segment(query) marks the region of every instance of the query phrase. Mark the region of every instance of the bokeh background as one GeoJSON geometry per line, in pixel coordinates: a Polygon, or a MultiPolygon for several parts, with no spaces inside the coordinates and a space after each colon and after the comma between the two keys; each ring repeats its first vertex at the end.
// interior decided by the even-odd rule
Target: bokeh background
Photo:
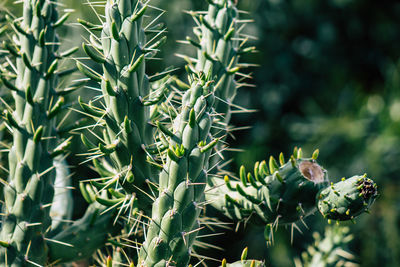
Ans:
{"type": "MultiPolygon", "coordinates": [[[[242,61],[257,65],[246,70],[254,79],[245,81],[253,86],[240,88],[235,104],[257,111],[244,114],[234,114],[232,124],[237,127],[251,126],[251,128],[235,132],[235,137],[229,140],[232,146],[244,150],[227,156],[234,158],[229,168],[235,169],[242,164],[249,167],[256,161],[267,159],[271,154],[277,156],[281,151],[288,155],[296,145],[302,147],[306,155],[310,155],[314,149],[320,148],[319,162],[328,170],[331,181],[337,181],[342,177],[366,173],[378,183],[380,194],[369,215],[361,215],[356,224],[349,224],[354,237],[349,247],[360,266],[400,266],[400,51],[400,1],[394,0],[239,0],[239,7],[249,13],[243,17],[254,21],[245,29],[249,36],[249,43],[257,47],[258,52],[245,57],[242,61]]],[[[229,259],[237,259],[244,246],[249,245],[249,257],[265,258],[269,266],[294,266],[293,260],[312,242],[311,232],[324,230],[326,223],[317,213],[306,220],[310,230],[302,226],[303,234],[295,233],[292,245],[290,241],[290,229],[282,229],[276,234],[274,247],[266,248],[261,230],[240,227],[237,233],[229,232],[213,241],[226,249],[222,252],[215,249],[204,252],[210,255],[224,255],[229,259]]],[[[184,63],[175,53],[192,54],[192,49],[176,42],[191,34],[192,19],[183,10],[203,10],[207,4],[203,0],[152,0],[152,5],[167,11],[159,20],[168,26],[167,41],[160,56],[163,60],[155,61],[149,67],[149,72],[157,72],[168,66],[182,67],[184,63]]],[[[75,10],[62,34],[61,45],[66,47],[79,46],[86,34],[75,22],[78,17],[97,22],[91,6],[80,0],[61,0],[61,8],[75,10]]],[[[75,171],[74,179],[78,180],[94,174],[80,165],[75,171]]],[[[0,0],[0,5],[19,13],[19,7],[10,0],[0,0]]],[[[76,193],[75,217],[84,212],[79,207],[79,193],[76,193]]],[[[79,160],[70,156],[69,164],[78,166],[79,160]]],[[[93,92],[81,90],[79,94],[89,97],[93,92]]],[[[75,152],[81,151],[78,142],[75,146],[75,152]]]]}

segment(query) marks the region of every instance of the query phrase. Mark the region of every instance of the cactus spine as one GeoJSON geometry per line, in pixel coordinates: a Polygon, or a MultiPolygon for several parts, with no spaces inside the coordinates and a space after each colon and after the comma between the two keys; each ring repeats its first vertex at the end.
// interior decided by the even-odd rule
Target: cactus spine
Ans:
{"type": "Polygon", "coordinates": [[[57,67],[62,57],[58,52],[58,38],[55,31],[57,27],[61,26],[68,15],[58,18],[55,1],[39,0],[32,0],[23,2],[23,16],[21,20],[10,21],[15,32],[18,43],[14,45],[8,44],[9,51],[16,59],[16,73],[12,73],[8,68],[2,70],[1,78],[5,86],[12,91],[15,104],[15,110],[6,110],[4,115],[9,126],[12,130],[13,144],[9,152],[9,178],[8,183],[5,187],[5,214],[3,218],[3,225],[0,238],[4,247],[0,251],[0,263],[12,266],[29,266],[33,264],[45,265],[47,258],[47,247],[44,235],[51,223],[49,213],[53,198],[54,190],[53,185],[55,177],[53,158],[62,153],[68,144],[69,140],[59,145],[55,130],[55,116],[60,112],[64,101],[55,90],[57,82],[57,67]],[[11,81],[15,77],[15,82],[11,81]]]}

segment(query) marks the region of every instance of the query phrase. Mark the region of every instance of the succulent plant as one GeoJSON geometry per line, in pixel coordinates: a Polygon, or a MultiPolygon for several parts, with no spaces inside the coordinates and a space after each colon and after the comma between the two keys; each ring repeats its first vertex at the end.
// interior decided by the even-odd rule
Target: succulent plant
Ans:
{"type": "Polygon", "coordinates": [[[211,205],[222,211],[229,217],[236,220],[242,220],[249,217],[254,217],[254,220],[264,224],[282,224],[295,222],[311,213],[315,210],[315,199],[319,191],[328,185],[328,181],[327,172],[313,159],[309,159],[301,158],[300,154],[293,157],[286,163],[282,160],[280,167],[273,157],[270,157],[268,169],[266,162],[256,163],[254,169],[254,174],[246,172],[245,168],[242,166],[240,170],[240,181],[232,181],[225,175],[225,185],[217,187],[209,192],[207,196],[211,199],[218,195],[218,201],[214,201],[211,205]]]}
{"type": "MultiPolygon", "coordinates": [[[[197,39],[187,38],[186,42],[194,46],[197,52],[197,58],[182,57],[186,59],[187,79],[173,76],[175,69],[169,68],[159,73],[149,74],[146,65],[150,63],[165,40],[163,27],[156,24],[147,11],[158,8],[143,0],[108,0],[104,3],[95,2],[104,8],[104,14],[96,14],[101,23],[95,24],[82,19],[77,20],[90,35],[81,47],[87,56],[76,61],[76,68],[67,69],[60,67],[78,49],[74,48],[59,53],[59,39],[56,32],[68,19],[69,13],[59,16],[57,10],[58,2],[51,0],[23,0],[23,16],[15,19],[12,14],[6,14],[7,26],[0,25],[0,37],[5,39],[0,54],[0,87],[9,90],[0,97],[12,96],[13,104],[2,101],[4,108],[1,136],[6,128],[12,136],[7,162],[8,178],[3,181],[4,193],[3,216],[0,237],[0,264],[6,266],[44,266],[90,258],[97,251],[96,261],[107,266],[119,265],[158,266],[187,266],[191,261],[197,236],[203,227],[207,203],[234,221],[245,220],[252,223],[265,226],[267,240],[278,225],[293,223],[312,213],[318,207],[324,217],[335,220],[351,220],[368,209],[377,195],[376,186],[373,181],[363,176],[358,176],[330,185],[326,171],[316,162],[318,151],[310,158],[302,158],[301,149],[297,149],[286,163],[281,153],[278,163],[272,156],[268,164],[264,161],[255,163],[254,173],[247,173],[244,167],[240,168],[238,181],[220,176],[222,167],[220,155],[226,147],[226,136],[231,130],[229,122],[237,89],[242,85],[236,80],[245,64],[238,63],[240,56],[255,49],[245,46],[247,38],[241,33],[247,21],[241,20],[234,0],[208,0],[208,12],[191,12],[197,25],[194,30],[197,39]],[[83,217],[71,222],[72,197],[69,167],[64,155],[77,131],[87,150],[85,164],[91,163],[99,177],[80,180],[79,189],[89,205],[83,217]],[[66,107],[74,106],[74,101],[63,97],[83,85],[98,92],[91,101],[78,97],[79,108],[71,108],[91,122],[78,123],[61,131],[57,121],[66,107]],[[86,77],[70,82],[61,80],[78,69],[86,77]]],[[[221,261],[222,266],[265,266],[262,261],[248,260],[245,248],[240,261],[231,264],[221,261]]]]}
{"type": "Polygon", "coordinates": [[[4,189],[4,217],[0,237],[3,246],[0,251],[0,263],[12,266],[34,264],[44,265],[47,260],[47,246],[45,240],[45,234],[51,224],[50,209],[53,200],[55,175],[54,159],[61,154],[68,146],[69,140],[62,142],[57,137],[55,126],[55,117],[60,112],[64,102],[61,92],[56,91],[59,74],[56,69],[66,55],[58,52],[58,38],[55,30],[64,23],[69,14],[59,17],[56,8],[56,3],[48,1],[25,1],[21,20],[8,17],[9,22],[12,26],[15,34],[14,42],[6,42],[4,46],[8,53],[15,58],[15,62],[10,61],[8,66],[1,70],[1,79],[4,85],[12,92],[15,108],[7,107],[3,114],[8,127],[13,137],[13,142],[8,155],[9,180],[4,189]]]}
{"type": "Polygon", "coordinates": [[[295,262],[296,267],[312,267],[347,266],[359,266],[355,261],[355,256],[346,249],[349,243],[353,238],[348,227],[334,225],[325,228],[322,236],[317,232],[313,233],[314,243],[309,246],[306,251],[303,252],[301,256],[302,261],[298,260],[295,262]]]}
{"type": "Polygon", "coordinates": [[[365,176],[354,176],[348,179],[342,178],[342,181],[335,184],[332,183],[331,186],[323,190],[318,196],[318,209],[325,218],[340,221],[352,219],[363,212],[367,212],[377,196],[377,185],[370,179],[365,176]]]}

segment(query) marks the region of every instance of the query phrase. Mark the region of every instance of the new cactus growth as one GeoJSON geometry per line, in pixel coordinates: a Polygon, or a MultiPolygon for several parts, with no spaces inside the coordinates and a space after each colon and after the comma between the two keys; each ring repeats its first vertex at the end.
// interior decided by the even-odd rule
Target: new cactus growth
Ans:
{"type": "Polygon", "coordinates": [[[241,260],[230,264],[227,263],[225,258],[222,260],[222,264],[221,267],[262,267],[266,265],[263,262],[254,260],[247,260],[247,256],[248,248],[246,247],[243,251],[241,256],[241,260]]]}
{"type": "Polygon", "coordinates": [[[325,218],[340,221],[352,219],[363,212],[367,212],[377,196],[377,185],[370,179],[365,176],[354,176],[347,179],[343,178],[340,182],[336,183],[325,189],[318,195],[318,209],[325,218]]]}
{"type": "MultiPolygon", "coordinates": [[[[5,109],[0,126],[0,137],[7,128],[12,137],[7,160],[1,170],[8,168],[4,182],[4,198],[0,240],[0,266],[46,266],[90,258],[97,249],[99,256],[92,259],[106,266],[120,265],[150,267],[187,266],[193,259],[198,234],[207,223],[207,204],[234,221],[245,220],[249,223],[265,226],[267,240],[277,225],[293,223],[314,212],[317,207],[325,218],[336,220],[351,220],[370,207],[377,195],[376,184],[364,176],[358,176],[330,185],[326,170],[317,163],[318,149],[310,159],[302,157],[301,149],[296,149],[287,162],[281,153],[278,161],[273,158],[255,164],[252,173],[241,167],[237,175],[221,176],[221,155],[226,146],[226,136],[231,130],[229,123],[235,96],[241,84],[235,80],[244,64],[239,63],[239,56],[255,49],[245,47],[247,37],[241,33],[247,20],[241,20],[234,0],[208,0],[208,10],[204,12],[190,12],[197,24],[194,30],[196,38],[187,38],[186,43],[193,45],[197,53],[197,59],[181,55],[187,62],[187,80],[172,76],[173,68],[151,75],[145,70],[164,41],[164,28],[155,24],[146,11],[158,8],[143,0],[109,0],[95,3],[104,7],[104,14],[98,14],[99,25],[81,19],[77,21],[91,34],[82,47],[87,57],[76,61],[76,69],[86,77],[69,84],[60,82],[61,78],[75,71],[75,69],[61,69],[64,59],[77,51],[74,47],[62,53],[58,51],[60,41],[55,31],[68,20],[69,13],[58,17],[56,0],[23,0],[23,16],[19,19],[7,14],[8,26],[0,25],[0,38],[5,39],[0,52],[0,87],[9,91],[0,95],[5,109]],[[68,151],[71,140],[78,131],[81,135],[81,141],[86,146],[88,159],[84,163],[91,162],[98,174],[97,178],[81,180],[78,187],[89,206],[81,219],[71,222],[72,197],[69,191],[69,168],[63,155],[68,151]],[[80,107],[71,108],[86,117],[87,124],[78,124],[62,129],[56,123],[66,106],[71,107],[76,101],[80,107]],[[83,96],[74,101],[63,96],[86,84],[99,93],[92,100],[86,101],[83,96]],[[2,99],[11,95],[15,102],[9,104],[2,99]],[[95,63],[102,67],[98,72],[91,68],[95,63]],[[66,188],[57,188],[55,197],[54,183],[66,188]],[[61,140],[61,133],[68,137],[61,140]]],[[[264,262],[247,259],[247,248],[239,261],[231,264],[218,258],[218,263],[224,267],[247,266],[251,267],[264,266],[264,262]]],[[[0,13],[0,24],[4,16],[0,13]]]]}

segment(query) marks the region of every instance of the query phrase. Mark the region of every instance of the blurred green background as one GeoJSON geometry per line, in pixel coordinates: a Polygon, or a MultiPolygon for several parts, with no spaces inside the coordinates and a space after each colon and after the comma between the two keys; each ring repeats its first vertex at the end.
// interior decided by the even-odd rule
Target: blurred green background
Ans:
{"type": "MultiPolygon", "coordinates": [[[[257,47],[258,52],[247,56],[241,61],[259,65],[245,70],[255,78],[245,81],[255,86],[240,88],[235,103],[258,112],[233,115],[232,124],[238,127],[251,126],[251,129],[235,132],[235,138],[229,140],[233,147],[243,149],[243,152],[228,155],[235,160],[230,166],[234,171],[241,163],[249,167],[256,161],[266,159],[270,154],[277,156],[281,151],[288,155],[295,146],[302,146],[305,154],[310,156],[315,147],[320,149],[319,162],[328,170],[332,181],[337,181],[342,177],[366,173],[378,183],[381,193],[369,215],[362,215],[355,224],[350,226],[355,237],[350,247],[361,266],[400,266],[400,44],[400,1],[393,0],[239,0],[239,7],[248,12],[243,18],[255,20],[247,28],[247,33],[255,38],[249,38],[250,44],[257,47]]],[[[275,246],[266,249],[260,229],[240,229],[238,233],[228,233],[214,242],[226,249],[223,253],[213,249],[205,254],[224,255],[235,260],[246,243],[250,246],[249,257],[266,258],[269,266],[293,266],[293,258],[298,257],[310,242],[312,230],[321,230],[327,225],[318,214],[306,220],[311,230],[303,228],[303,234],[295,233],[294,243],[290,245],[290,229],[282,229],[277,233],[275,246]]],[[[184,63],[175,53],[192,54],[192,48],[175,42],[191,34],[192,19],[183,10],[200,10],[206,8],[205,0],[152,0],[151,4],[167,11],[160,20],[166,24],[168,40],[159,57],[166,60],[154,61],[148,70],[154,73],[170,65],[182,67],[184,63]]],[[[71,17],[69,26],[62,34],[62,46],[67,47],[80,44],[86,35],[75,22],[77,17],[96,22],[96,18],[89,5],[83,5],[87,1],[63,0],[61,8],[77,10],[71,17]]],[[[19,13],[12,1],[1,0],[2,5],[19,13]]],[[[76,169],[77,179],[82,179],[82,171],[76,169]]],[[[79,161],[71,157],[70,163],[75,166],[79,161]]],[[[80,94],[91,94],[81,90],[80,94]]]]}

